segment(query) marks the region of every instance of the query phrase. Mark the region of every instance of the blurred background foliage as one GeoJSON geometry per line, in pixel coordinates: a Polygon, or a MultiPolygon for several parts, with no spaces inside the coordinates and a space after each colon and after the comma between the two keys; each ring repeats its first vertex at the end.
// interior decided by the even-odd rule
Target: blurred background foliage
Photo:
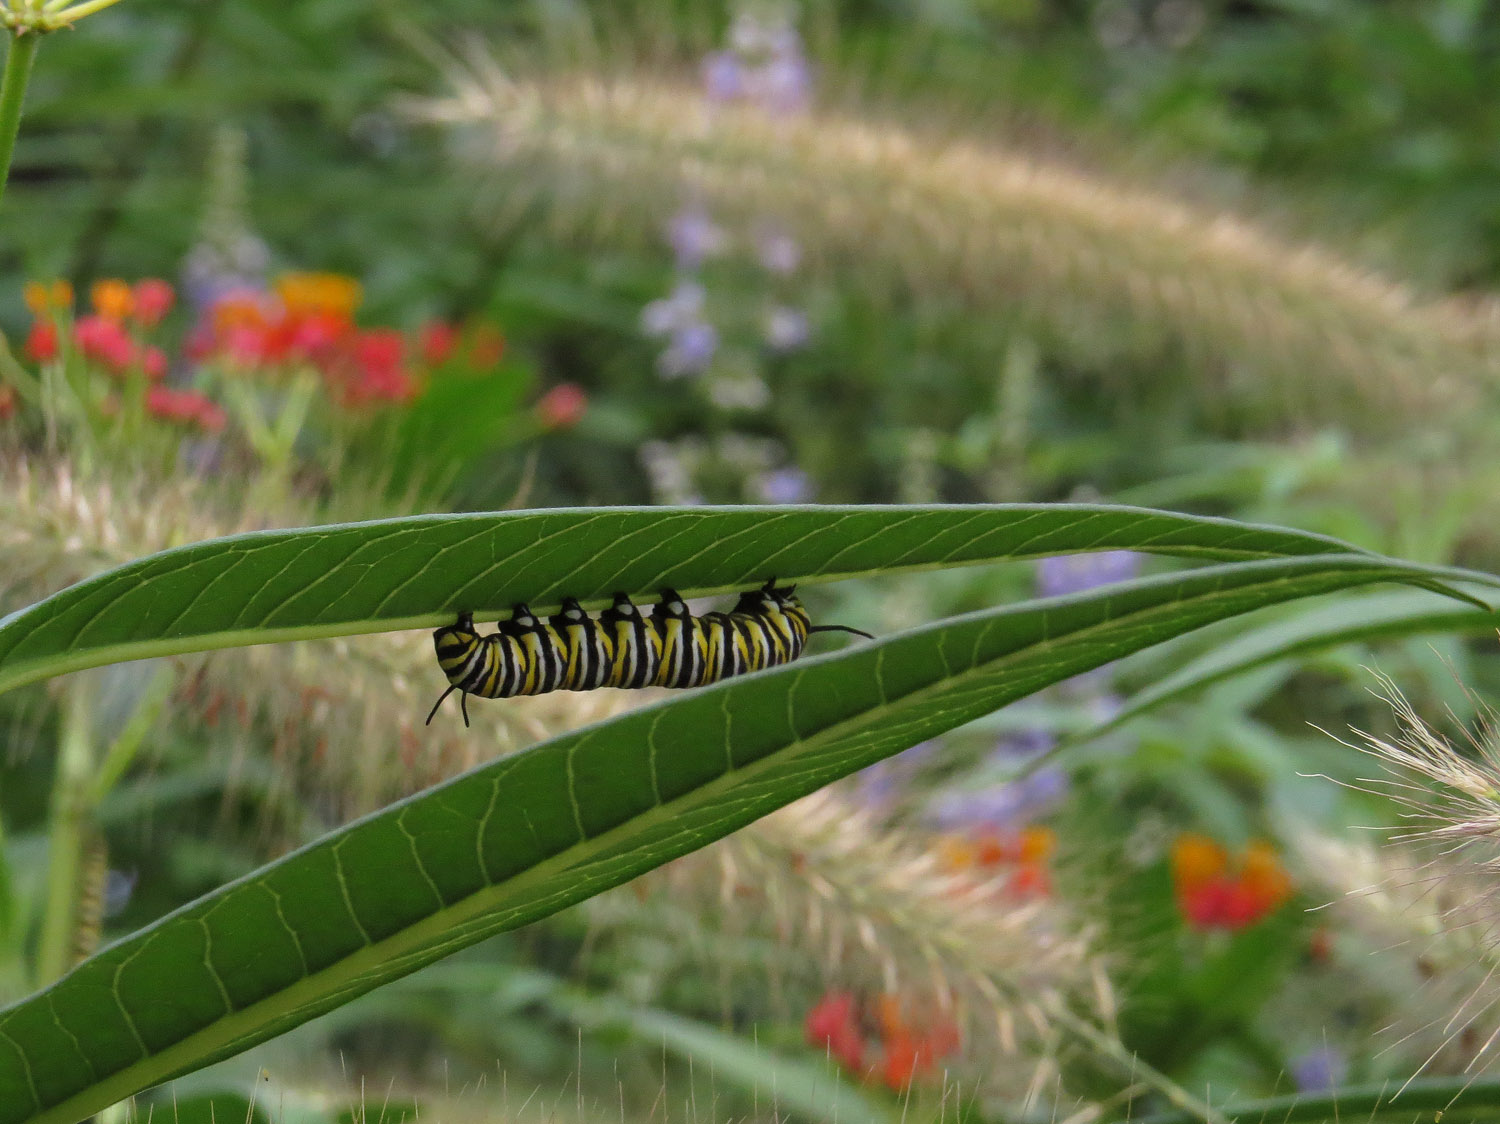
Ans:
{"type": "MultiPolygon", "coordinates": [[[[248,527],[428,510],[613,503],[1113,500],[1293,524],[1415,559],[1498,568],[1496,426],[1500,9],[1492,0],[904,0],[761,4],[308,0],[129,0],[43,42],[0,228],[0,322],[10,346],[0,533],[7,610],[126,557],[248,527]],[[411,355],[432,325],[453,327],[461,351],[410,370],[379,411],[348,414],[333,382],[303,417],[292,382],[237,383],[224,334],[187,263],[250,244],[252,289],[289,270],[355,278],[361,331],[399,330],[411,355]],[[148,276],[179,286],[166,335],[218,332],[207,352],[171,348],[165,387],[222,398],[227,411],[183,438],[174,399],[129,381],[147,428],[122,431],[99,357],[67,351],[72,311],[27,309],[27,281],[70,280],[81,319],[94,281],[148,276]],[[21,341],[53,315],[64,358],[27,353],[21,341]],[[268,445],[254,423],[286,417],[290,438],[268,445]]],[[[1439,910],[1411,912],[1407,853],[1340,845],[1351,823],[1391,824],[1397,806],[1358,781],[1370,764],[1309,726],[1391,728],[1363,665],[1379,665],[1423,712],[1471,722],[1496,680],[1492,637],[1395,640],[1277,661],[1091,738],[1134,691],[1243,633],[1239,624],[1028,700],[624,890],[413,977],[179,1088],[226,1113],[323,1122],[420,1104],[424,1118],[895,1118],[907,1110],[1001,1120],[1124,1117],[1210,1087],[1215,1101],[1482,1067],[1496,1020],[1482,986],[1494,954],[1439,910]],[[1369,909],[1302,911],[1387,882],[1369,909]]],[[[131,928],[348,818],[483,759],[640,701],[610,692],[478,706],[474,732],[418,723],[438,682],[423,635],[224,653],[202,661],[92,673],[0,700],[9,733],[0,793],[0,999],[47,979],[39,964],[131,928]],[[121,770],[76,823],[60,813],[59,748],[83,741],[121,770]],[[78,842],[70,913],[49,896],[62,836],[78,842]],[[119,749],[130,716],[151,733],[119,749]]],[[[813,593],[815,615],[885,632],[979,606],[1132,578],[1141,560],[1107,555],[1089,562],[935,574],[813,593]]]]}

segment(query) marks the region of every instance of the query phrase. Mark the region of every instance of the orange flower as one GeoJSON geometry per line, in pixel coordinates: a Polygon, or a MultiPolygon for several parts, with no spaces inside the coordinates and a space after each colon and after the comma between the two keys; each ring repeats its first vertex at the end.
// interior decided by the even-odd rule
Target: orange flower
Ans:
{"type": "Polygon", "coordinates": [[[944,870],[953,873],[968,870],[976,864],[979,850],[975,843],[959,835],[951,834],[938,835],[936,842],[937,857],[944,870]]]}
{"type": "Polygon", "coordinates": [[[290,272],[279,275],[274,284],[274,289],[288,312],[292,314],[326,313],[349,318],[360,304],[362,293],[360,284],[352,277],[326,272],[290,272]]]}
{"type": "Polygon", "coordinates": [[[1193,833],[1183,833],[1173,845],[1171,861],[1174,884],[1180,888],[1194,887],[1203,885],[1224,872],[1228,864],[1228,857],[1223,847],[1212,839],[1193,833]]]}
{"type": "Polygon", "coordinates": [[[899,1092],[905,1089],[915,1080],[932,1075],[938,1059],[955,1052],[961,1046],[958,1028],[950,1019],[938,1018],[927,1026],[914,1026],[908,1019],[900,997],[890,994],[882,994],[876,998],[873,1011],[883,1044],[883,1055],[880,1067],[881,1080],[891,1089],[899,1092]]]}
{"type": "Polygon", "coordinates": [[[1029,826],[1021,832],[1018,860],[1024,864],[1035,864],[1044,862],[1051,857],[1056,847],[1056,833],[1050,828],[1043,826],[1029,826]]]}
{"type": "Polygon", "coordinates": [[[98,315],[108,320],[118,322],[130,316],[134,307],[134,297],[130,284],[118,279],[104,279],[95,282],[90,291],[90,297],[93,308],[98,315]]]}
{"type": "Polygon", "coordinates": [[[1241,864],[1241,883],[1264,914],[1268,913],[1284,902],[1292,893],[1291,877],[1281,864],[1275,850],[1266,841],[1256,840],[1247,845],[1241,864]]]}
{"type": "Polygon", "coordinates": [[[24,289],[25,302],[29,310],[37,317],[42,317],[51,311],[70,308],[73,302],[73,287],[66,281],[60,279],[47,283],[33,281],[27,283],[24,289]]]}

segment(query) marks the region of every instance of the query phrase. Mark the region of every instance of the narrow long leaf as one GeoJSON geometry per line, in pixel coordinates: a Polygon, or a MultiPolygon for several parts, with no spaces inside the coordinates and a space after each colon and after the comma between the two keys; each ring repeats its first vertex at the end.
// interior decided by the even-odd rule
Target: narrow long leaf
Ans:
{"type": "Polygon", "coordinates": [[[486,766],[377,813],[188,905],[89,960],[46,990],[0,1012],[0,1124],[67,1124],[160,1081],[222,1059],[494,933],[536,920],[710,842],[821,786],[1050,684],[1205,624],[1288,600],[1381,581],[1427,581],[1431,571],[1372,557],[1344,554],[1230,564],[1132,582],[1079,596],[982,612],[701,690],[562,737],[486,766]]]}
{"type": "Polygon", "coordinates": [[[592,608],[607,604],[614,591],[650,595],[666,584],[689,596],[739,591],[766,581],[825,581],[872,573],[981,563],[1077,551],[1124,548],[1216,561],[1337,553],[1366,554],[1336,540],[1290,530],[1134,508],[1080,505],[934,506],[930,507],[608,508],[407,518],[233,536],[169,550],[100,574],[0,621],[0,692],[56,674],[113,662],[232,646],[440,625],[464,608],[481,620],[496,618],[518,600],[546,610],[570,595],[592,608]]]}
{"type": "Polygon", "coordinates": [[[1500,611],[1481,612],[1444,605],[1427,595],[1405,591],[1376,595],[1312,608],[1294,617],[1251,628],[1226,643],[1194,659],[1135,695],[1108,721],[1083,732],[1068,741],[1087,740],[1115,728],[1141,714],[1260,666],[1347,643],[1428,634],[1493,632],[1500,627],[1500,611]]]}
{"type": "MultiPolygon", "coordinates": [[[[1425,1120],[1451,1122],[1474,1120],[1494,1120],[1500,1112],[1500,1080],[1463,1076],[1340,1088],[1317,1094],[1294,1094],[1224,1106],[1219,1110],[1231,1121],[1284,1124],[1310,1124],[1321,1121],[1371,1122],[1389,1120],[1407,1123],[1425,1120]]],[[[1176,1111],[1135,1118],[1134,1124],[1197,1124],[1198,1118],[1190,1114],[1176,1111]]]]}

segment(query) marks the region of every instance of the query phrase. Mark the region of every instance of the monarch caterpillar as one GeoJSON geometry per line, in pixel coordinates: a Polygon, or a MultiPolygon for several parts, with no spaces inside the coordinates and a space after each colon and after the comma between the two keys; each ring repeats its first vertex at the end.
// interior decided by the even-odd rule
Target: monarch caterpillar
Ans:
{"type": "Polygon", "coordinates": [[[655,686],[688,688],[790,662],[800,656],[811,632],[843,631],[874,639],[869,633],[843,625],[813,626],[793,587],[777,588],[774,577],[759,589],[743,593],[732,611],[693,615],[675,590],[663,589],[648,618],[624,593],[615,593],[612,606],[591,618],[574,597],[562,600],[560,612],[542,620],[519,602],[494,634],[482,636],[476,631],[471,613],[461,612],[455,624],[435,630],[433,638],[438,661],[450,684],[427,715],[429,725],[447,695],[459,690],[465,726],[469,724],[466,702],[469,693],[488,699],[540,694],[561,689],[583,691],[608,686],[624,688],[655,686]]]}

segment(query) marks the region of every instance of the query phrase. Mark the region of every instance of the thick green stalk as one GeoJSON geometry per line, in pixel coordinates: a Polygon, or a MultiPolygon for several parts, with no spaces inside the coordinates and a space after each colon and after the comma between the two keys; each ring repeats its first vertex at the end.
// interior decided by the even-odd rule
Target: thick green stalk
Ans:
{"type": "Polygon", "coordinates": [[[46,897],[38,955],[37,982],[43,986],[61,977],[71,966],[79,896],[84,845],[91,829],[95,760],[92,733],[90,682],[82,677],[71,684],[63,714],[57,770],[53,788],[49,835],[46,897]]]}
{"type": "Polygon", "coordinates": [[[24,98],[40,35],[34,31],[22,31],[12,34],[3,73],[0,77],[0,200],[2,198],[10,167],[20,123],[24,98]]]}

